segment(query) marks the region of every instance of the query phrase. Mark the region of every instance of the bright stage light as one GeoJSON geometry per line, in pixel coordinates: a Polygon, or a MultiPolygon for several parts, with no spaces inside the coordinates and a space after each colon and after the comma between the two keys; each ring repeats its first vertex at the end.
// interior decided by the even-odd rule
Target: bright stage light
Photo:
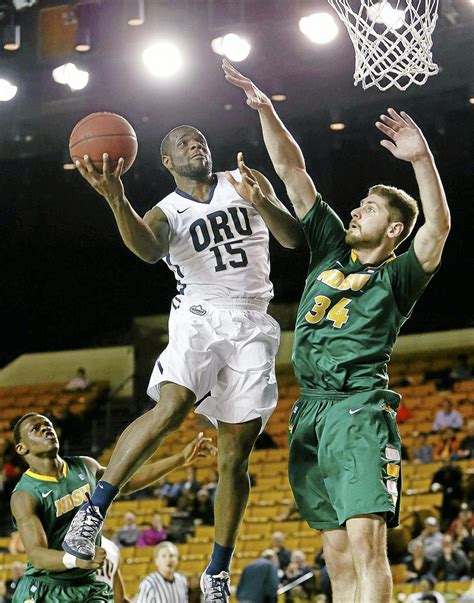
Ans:
{"type": "Polygon", "coordinates": [[[319,44],[326,44],[332,41],[336,37],[338,30],[336,22],[332,15],[325,13],[317,13],[306,17],[302,17],[299,22],[299,27],[302,33],[308,37],[313,42],[319,44]]]}
{"type": "Polygon", "coordinates": [[[89,79],[89,73],[78,69],[73,63],[68,63],[55,68],[52,72],[53,79],[58,83],[69,86],[73,90],[81,90],[87,86],[89,79]]]}
{"type": "Polygon", "coordinates": [[[388,0],[383,0],[378,2],[368,8],[367,13],[368,17],[373,21],[384,24],[388,29],[398,29],[404,26],[405,20],[404,10],[395,10],[388,2],[388,0]]]}
{"type": "Polygon", "coordinates": [[[181,54],[176,45],[166,42],[159,42],[161,43],[156,43],[146,49],[142,54],[142,60],[149,71],[154,75],[158,77],[169,77],[178,72],[181,68],[183,63],[181,54]]]}
{"type": "Polygon", "coordinates": [[[127,22],[129,26],[140,26],[144,24],[145,20],[145,0],[127,0],[126,5],[127,18],[127,22]]]}
{"type": "Polygon", "coordinates": [[[0,79],[0,101],[6,102],[12,100],[15,96],[18,90],[17,86],[12,85],[9,81],[4,79],[0,79]]]}
{"type": "Polygon", "coordinates": [[[251,46],[247,40],[234,33],[229,33],[225,35],[211,40],[211,48],[215,53],[226,57],[233,62],[239,62],[244,60],[250,55],[251,46]]]}

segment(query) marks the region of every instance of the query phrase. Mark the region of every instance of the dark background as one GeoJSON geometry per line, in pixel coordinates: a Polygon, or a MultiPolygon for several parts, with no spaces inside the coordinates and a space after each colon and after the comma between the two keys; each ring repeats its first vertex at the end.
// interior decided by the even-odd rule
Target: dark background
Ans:
{"type": "MultiPolygon", "coordinates": [[[[419,122],[432,148],[448,195],[453,224],[442,267],[402,332],[406,334],[473,326],[471,286],[472,270],[474,107],[467,99],[474,94],[474,5],[467,0],[442,1],[432,52],[442,71],[421,87],[413,85],[405,92],[368,90],[353,86],[354,51],[342,24],[337,39],[325,46],[312,45],[298,30],[298,19],[321,8],[331,11],[326,2],[248,0],[244,1],[147,1],[147,22],[139,28],[127,27],[122,0],[104,0],[96,5],[93,47],[89,54],[49,59],[40,54],[39,11],[62,2],[42,2],[15,15],[22,26],[22,49],[13,53],[0,50],[0,77],[6,77],[20,87],[14,101],[0,104],[0,243],[1,261],[0,334],[0,367],[21,353],[121,343],[129,328],[133,316],[168,312],[175,281],[164,264],[148,265],[133,256],[122,243],[107,203],[90,189],[77,173],[63,170],[69,134],[76,121],[91,112],[104,110],[122,113],[133,125],[139,138],[139,155],[132,169],[123,177],[128,198],[141,215],[172,190],[175,183],[159,163],[159,143],[169,129],[184,122],[197,126],[207,136],[217,171],[234,167],[236,152],[243,150],[248,164],[264,172],[272,181],[283,202],[288,203],[262,144],[257,114],[245,106],[243,94],[224,81],[218,56],[210,50],[210,39],[229,31],[245,34],[253,46],[249,58],[236,66],[255,80],[267,93],[284,92],[288,99],[276,107],[303,149],[309,170],[321,192],[347,223],[350,211],[365,194],[368,187],[379,182],[398,186],[417,196],[416,184],[410,164],[398,161],[379,145],[380,136],[373,124],[388,105],[407,111],[419,122]],[[181,46],[186,65],[180,74],[168,80],[153,79],[144,69],[140,55],[148,43],[160,37],[171,39],[181,46]],[[75,93],[51,80],[51,69],[70,60],[91,72],[89,86],[75,93]],[[348,127],[340,133],[329,130],[329,122],[339,112],[348,127]]],[[[307,251],[285,251],[272,243],[272,276],[275,287],[275,302],[296,302],[301,292],[307,265],[307,251]]],[[[7,19],[11,4],[0,1],[0,13],[7,19]]]]}

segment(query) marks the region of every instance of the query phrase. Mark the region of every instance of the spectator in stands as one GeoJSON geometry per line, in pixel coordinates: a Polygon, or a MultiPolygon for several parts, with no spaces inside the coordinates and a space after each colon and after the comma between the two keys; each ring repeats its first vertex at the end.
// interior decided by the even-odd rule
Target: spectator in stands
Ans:
{"type": "Polygon", "coordinates": [[[467,434],[461,441],[458,450],[452,460],[460,460],[466,458],[474,458],[474,419],[470,419],[467,424],[467,434]]]}
{"type": "Polygon", "coordinates": [[[439,461],[447,461],[456,455],[458,448],[459,450],[460,443],[454,430],[448,427],[444,432],[439,434],[438,438],[439,438],[434,449],[434,460],[439,461]]]}
{"type": "Polygon", "coordinates": [[[409,551],[414,545],[414,543],[419,542],[423,545],[426,559],[430,562],[432,562],[438,557],[442,550],[443,539],[443,535],[440,531],[438,521],[434,516],[428,516],[424,522],[424,528],[419,536],[409,543],[409,551]]]}
{"type": "Polygon", "coordinates": [[[442,551],[435,560],[432,567],[432,574],[439,580],[444,581],[469,580],[469,562],[464,552],[460,549],[455,549],[452,535],[444,535],[443,542],[442,551]]]}
{"type": "Polygon", "coordinates": [[[214,525],[214,512],[213,503],[209,491],[205,488],[201,488],[197,493],[194,499],[192,514],[194,520],[197,520],[199,523],[210,526],[214,525]]]}
{"type": "Polygon", "coordinates": [[[462,503],[460,507],[459,513],[457,517],[453,520],[448,529],[446,533],[454,537],[458,534],[462,532],[465,534],[470,534],[474,529],[474,518],[472,510],[467,503],[462,503]]]}
{"type": "Polygon", "coordinates": [[[467,354],[464,353],[457,356],[458,363],[451,369],[449,376],[452,382],[455,381],[469,380],[473,378],[472,368],[470,364],[469,358],[467,354]]]}
{"type": "Polygon", "coordinates": [[[455,462],[448,461],[443,464],[439,470],[434,473],[431,487],[432,491],[436,491],[442,488],[443,496],[441,508],[441,519],[443,529],[447,528],[452,521],[457,515],[462,501],[464,497],[464,490],[462,480],[463,476],[461,468],[455,462]]]}
{"type": "Polygon", "coordinates": [[[435,585],[435,581],[430,578],[424,578],[419,582],[420,592],[412,593],[405,601],[405,603],[427,603],[433,601],[437,603],[446,603],[446,600],[442,594],[434,590],[435,585]]]}
{"type": "Polygon", "coordinates": [[[11,565],[10,570],[10,577],[6,581],[5,585],[6,587],[6,591],[4,597],[4,603],[11,603],[13,599],[16,588],[20,579],[23,575],[25,570],[24,564],[18,561],[14,561],[11,565]]]}
{"type": "Polygon", "coordinates": [[[188,603],[188,586],[186,577],[182,574],[176,571],[178,563],[179,555],[177,547],[173,543],[164,541],[157,545],[154,551],[154,559],[157,569],[157,571],[149,575],[140,583],[139,592],[134,603],[175,603],[177,600],[180,603],[188,603]]]}
{"type": "Polygon", "coordinates": [[[236,593],[239,603],[277,603],[278,575],[277,566],[278,562],[274,550],[270,549],[265,549],[257,560],[253,561],[244,568],[240,578],[236,593]]]}
{"type": "Polygon", "coordinates": [[[117,545],[121,547],[130,546],[134,546],[138,539],[140,532],[136,524],[136,520],[134,512],[126,512],[124,515],[124,523],[123,527],[118,530],[114,535],[113,540],[117,545]]]}
{"type": "Polygon", "coordinates": [[[189,603],[201,603],[200,575],[201,574],[193,574],[188,577],[188,593],[189,603]]]}
{"type": "Polygon", "coordinates": [[[135,545],[136,547],[154,546],[167,539],[167,532],[164,528],[162,522],[160,514],[154,514],[151,521],[151,525],[140,533],[135,545]]]}
{"type": "Polygon", "coordinates": [[[409,546],[410,555],[406,560],[406,582],[411,583],[417,583],[430,573],[432,562],[427,559],[425,555],[425,549],[421,540],[414,540],[409,546]]]}
{"type": "Polygon", "coordinates": [[[305,563],[306,559],[305,553],[299,549],[292,552],[290,562],[285,571],[282,581],[283,584],[291,584],[306,574],[311,573],[312,577],[300,585],[296,586],[286,594],[285,602],[290,602],[296,599],[310,600],[315,590],[315,581],[313,569],[305,563]]]}
{"type": "Polygon", "coordinates": [[[417,446],[414,452],[414,463],[429,463],[433,461],[433,446],[428,443],[426,434],[420,434],[418,438],[417,446]]]}
{"type": "Polygon", "coordinates": [[[194,524],[191,512],[192,508],[192,502],[193,500],[189,493],[187,495],[180,497],[176,510],[171,514],[168,532],[168,539],[173,542],[182,543],[186,542],[186,539],[189,534],[193,532],[193,526],[194,524]]]}
{"type": "Polygon", "coordinates": [[[68,381],[64,387],[64,390],[69,392],[76,391],[84,391],[90,388],[91,382],[87,376],[85,368],[84,367],[77,368],[75,376],[68,381]]]}
{"type": "Polygon", "coordinates": [[[204,486],[209,492],[211,499],[214,500],[214,497],[216,490],[218,482],[219,476],[217,469],[216,469],[214,470],[213,470],[212,474],[208,482],[204,486]]]}
{"type": "Polygon", "coordinates": [[[330,579],[325,560],[323,548],[321,547],[315,556],[314,561],[315,566],[319,569],[319,586],[322,592],[326,597],[328,601],[332,601],[332,588],[330,579]]]}
{"type": "Polygon", "coordinates": [[[433,425],[433,431],[438,431],[450,428],[455,429],[460,429],[463,424],[463,417],[457,410],[453,409],[452,403],[450,399],[446,398],[443,403],[443,409],[436,413],[433,425]]]}
{"type": "Polygon", "coordinates": [[[271,539],[271,547],[274,552],[277,555],[280,569],[284,571],[287,567],[290,562],[291,558],[291,551],[284,547],[285,536],[282,531],[277,531],[272,534],[271,539]]]}

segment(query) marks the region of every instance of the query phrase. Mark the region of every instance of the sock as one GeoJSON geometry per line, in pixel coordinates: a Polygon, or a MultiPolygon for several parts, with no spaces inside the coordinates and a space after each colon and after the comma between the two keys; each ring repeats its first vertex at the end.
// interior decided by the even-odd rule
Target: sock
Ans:
{"type": "Polygon", "coordinates": [[[226,547],[222,546],[215,542],[209,566],[206,571],[206,574],[213,575],[218,575],[221,571],[225,571],[229,573],[230,569],[230,564],[231,560],[234,550],[234,546],[230,547],[226,547]]]}
{"type": "Polygon", "coordinates": [[[104,518],[108,509],[117,495],[119,491],[117,487],[107,482],[100,480],[97,484],[91,498],[91,503],[95,506],[99,507],[101,513],[104,518]]]}

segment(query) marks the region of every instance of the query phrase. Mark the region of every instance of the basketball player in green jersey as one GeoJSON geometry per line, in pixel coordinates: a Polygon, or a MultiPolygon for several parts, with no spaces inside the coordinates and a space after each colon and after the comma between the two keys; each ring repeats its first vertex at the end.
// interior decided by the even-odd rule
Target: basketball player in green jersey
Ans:
{"type": "Polygon", "coordinates": [[[450,229],[450,216],[443,188],[433,157],[420,129],[406,113],[388,109],[388,115],[382,115],[376,126],[388,139],[380,143],[397,158],[411,163],[417,180],[425,221],[418,230],[408,250],[397,257],[394,250],[412,231],[418,212],[416,202],[404,192],[391,186],[378,185],[370,188],[367,195],[352,212],[349,227],[345,229],[340,219],[322,199],[306,170],[303,156],[296,142],[280,120],[267,96],[225,61],[223,67],[228,81],[245,91],[248,106],[258,111],[265,143],[276,171],[283,181],[306,236],[311,252],[309,270],[297,317],[292,364],[302,392],[292,411],[289,424],[289,478],[299,510],[311,527],[321,530],[325,557],[333,589],[333,603],[388,603],[391,599],[391,577],[386,552],[386,528],[398,525],[401,480],[400,475],[401,444],[396,422],[396,410],[401,396],[388,389],[387,364],[398,333],[440,263],[443,248],[450,229]]]}
{"type": "MultiPolygon", "coordinates": [[[[32,412],[21,417],[14,428],[14,444],[17,452],[30,467],[22,476],[11,497],[11,509],[29,559],[26,571],[15,591],[13,603],[77,603],[84,600],[90,603],[113,602],[113,594],[109,585],[95,579],[95,572],[105,560],[105,551],[100,546],[96,547],[95,557],[87,562],[62,551],[61,544],[65,534],[77,510],[87,500],[86,495],[92,492],[105,469],[91,457],[60,457],[58,439],[52,424],[46,417],[32,412]]],[[[180,453],[144,466],[136,473],[122,490],[123,494],[142,489],[176,468],[191,464],[199,457],[216,453],[209,440],[201,433],[180,453]]]]}

